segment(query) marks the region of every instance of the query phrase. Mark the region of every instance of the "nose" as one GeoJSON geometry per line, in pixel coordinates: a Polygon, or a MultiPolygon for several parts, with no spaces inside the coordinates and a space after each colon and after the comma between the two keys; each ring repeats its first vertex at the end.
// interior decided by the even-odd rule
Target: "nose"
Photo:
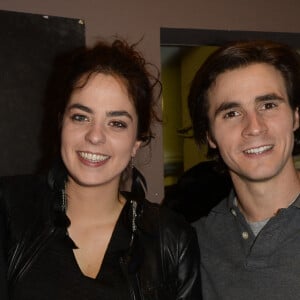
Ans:
{"type": "Polygon", "coordinates": [[[255,113],[248,113],[245,118],[245,125],[243,131],[243,135],[246,136],[256,136],[266,132],[267,131],[267,127],[265,121],[261,115],[257,112],[253,112],[255,113]]]}
{"type": "Polygon", "coordinates": [[[105,143],[106,139],[105,132],[101,125],[91,124],[86,133],[85,137],[86,141],[91,142],[89,143],[94,144],[105,143]]]}

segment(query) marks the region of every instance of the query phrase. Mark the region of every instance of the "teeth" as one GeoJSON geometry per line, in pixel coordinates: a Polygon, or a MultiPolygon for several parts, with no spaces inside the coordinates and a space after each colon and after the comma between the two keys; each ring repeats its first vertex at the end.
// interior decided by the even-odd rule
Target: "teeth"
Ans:
{"type": "Polygon", "coordinates": [[[109,156],[96,154],[84,152],[79,152],[79,155],[83,158],[92,162],[98,162],[103,161],[108,158],[108,157],[109,156]]]}
{"type": "Polygon", "coordinates": [[[245,153],[250,154],[260,154],[271,149],[272,148],[274,147],[270,145],[267,146],[263,146],[256,148],[249,149],[244,151],[245,153]]]}

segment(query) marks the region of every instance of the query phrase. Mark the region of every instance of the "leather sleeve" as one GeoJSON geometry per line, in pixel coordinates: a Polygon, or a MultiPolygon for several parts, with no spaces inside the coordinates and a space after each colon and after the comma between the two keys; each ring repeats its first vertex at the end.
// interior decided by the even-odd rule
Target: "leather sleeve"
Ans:
{"type": "Polygon", "coordinates": [[[0,300],[4,300],[8,299],[7,274],[7,254],[6,256],[7,248],[6,242],[7,240],[7,229],[6,218],[7,220],[5,205],[4,206],[4,201],[3,184],[1,178],[0,180],[0,300]]]}
{"type": "Polygon", "coordinates": [[[160,230],[162,237],[163,257],[165,274],[173,274],[176,279],[176,291],[173,291],[175,300],[202,300],[201,291],[200,264],[200,253],[195,229],[180,216],[177,214],[165,209],[162,209],[159,219],[161,220],[161,226],[160,230]]]}
{"type": "Polygon", "coordinates": [[[202,300],[201,291],[200,268],[200,259],[199,248],[197,239],[196,234],[193,228],[189,228],[187,232],[186,232],[180,236],[179,244],[179,248],[178,279],[178,290],[176,299],[185,300],[202,300]]]}
{"type": "MultiPolygon", "coordinates": [[[[139,244],[143,246],[145,260],[144,258],[140,272],[140,281],[143,293],[144,299],[151,300],[157,299],[172,300],[201,300],[202,296],[199,261],[200,259],[199,248],[195,229],[181,216],[165,207],[145,201],[144,205],[142,217],[138,226],[141,233],[139,244]]],[[[135,259],[140,255],[134,255],[135,259]]]]}

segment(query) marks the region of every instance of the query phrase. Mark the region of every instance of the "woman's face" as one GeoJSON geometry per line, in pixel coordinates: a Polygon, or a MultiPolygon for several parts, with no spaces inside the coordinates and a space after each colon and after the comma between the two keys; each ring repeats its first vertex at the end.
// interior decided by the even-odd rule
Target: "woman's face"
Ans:
{"type": "Polygon", "coordinates": [[[135,156],[136,152],[139,147],[141,142],[136,140],[138,118],[134,107],[130,98],[126,87],[122,80],[116,77],[99,73],[91,76],[83,87],[75,89],[71,95],[70,100],[66,108],[63,118],[61,140],[61,154],[65,165],[69,173],[69,179],[83,186],[115,185],[118,187],[121,174],[127,166],[132,156],[135,156]]]}

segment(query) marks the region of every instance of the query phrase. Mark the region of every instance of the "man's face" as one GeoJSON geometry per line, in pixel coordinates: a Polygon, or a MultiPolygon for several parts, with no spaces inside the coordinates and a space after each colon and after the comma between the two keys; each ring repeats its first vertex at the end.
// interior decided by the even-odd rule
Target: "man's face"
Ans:
{"type": "Polygon", "coordinates": [[[298,111],[293,112],[289,104],[285,83],[281,73],[272,66],[262,63],[252,64],[252,65],[228,71],[218,76],[214,85],[212,85],[208,93],[209,109],[208,113],[210,125],[210,130],[207,135],[210,146],[218,149],[224,161],[228,167],[233,180],[238,178],[244,181],[266,181],[280,174],[287,174],[293,167],[292,153],[294,141],[294,131],[299,127],[299,120],[298,111]]]}

